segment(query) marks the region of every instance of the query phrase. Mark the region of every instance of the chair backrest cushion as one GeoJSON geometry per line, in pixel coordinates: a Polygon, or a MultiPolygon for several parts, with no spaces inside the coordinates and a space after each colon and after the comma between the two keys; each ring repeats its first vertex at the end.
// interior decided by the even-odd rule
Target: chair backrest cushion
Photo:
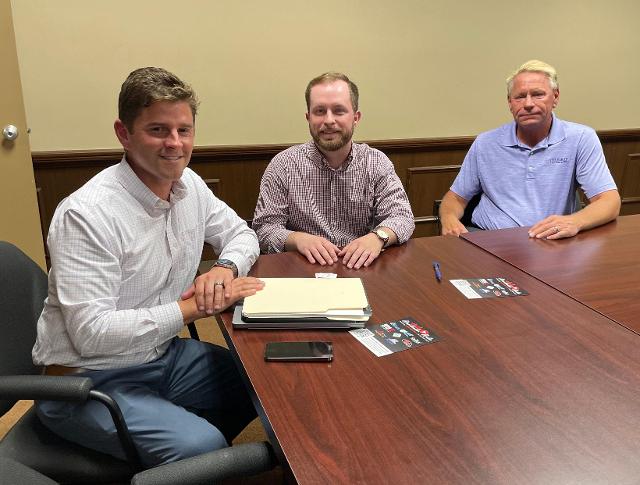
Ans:
{"type": "MultiPolygon", "coordinates": [[[[44,301],[47,295],[48,277],[41,268],[19,249],[8,242],[0,241],[0,375],[9,375],[32,374],[37,373],[38,369],[32,362],[31,351],[36,339],[36,325],[43,308],[44,301]]],[[[9,402],[0,400],[0,416],[14,404],[9,402]]]]}

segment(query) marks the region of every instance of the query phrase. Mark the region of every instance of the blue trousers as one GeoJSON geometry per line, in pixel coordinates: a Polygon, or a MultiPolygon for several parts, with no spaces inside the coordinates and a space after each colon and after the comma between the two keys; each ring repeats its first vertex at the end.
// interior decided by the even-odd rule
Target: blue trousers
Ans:
{"type": "MultiPolygon", "coordinates": [[[[154,362],[127,368],[88,372],[78,375],[92,378],[95,388],[108,394],[118,403],[144,466],[151,467],[226,447],[257,414],[228,350],[218,346],[190,339],[175,338],[166,353],[154,362]]],[[[124,455],[111,417],[103,404],[95,401],[80,404],[40,400],[36,405],[37,414],[45,426],[64,438],[86,447],[124,459],[124,455]]]]}

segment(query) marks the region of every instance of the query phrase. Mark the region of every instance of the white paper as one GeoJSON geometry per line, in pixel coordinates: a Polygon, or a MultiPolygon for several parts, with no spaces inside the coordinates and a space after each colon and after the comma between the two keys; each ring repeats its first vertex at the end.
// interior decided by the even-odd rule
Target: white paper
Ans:
{"type": "Polygon", "coordinates": [[[470,284],[467,280],[461,279],[454,279],[450,281],[462,294],[469,299],[476,299],[483,298],[472,289],[470,284]]]}
{"type": "Polygon", "coordinates": [[[379,357],[394,353],[390,349],[386,347],[376,339],[373,333],[369,330],[365,328],[357,329],[351,330],[348,332],[374,354],[379,357]]]}

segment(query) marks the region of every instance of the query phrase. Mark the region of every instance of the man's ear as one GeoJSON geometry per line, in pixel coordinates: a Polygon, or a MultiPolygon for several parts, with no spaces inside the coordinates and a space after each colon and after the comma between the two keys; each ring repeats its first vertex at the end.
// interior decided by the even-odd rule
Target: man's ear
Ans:
{"type": "Polygon", "coordinates": [[[124,124],[120,119],[116,119],[114,123],[114,130],[117,137],[120,142],[125,150],[127,149],[130,143],[130,132],[124,124]]]}
{"type": "Polygon", "coordinates": [[[357,124],[360,120],[362,116],[361,112],[360,111],[356,111],[354,114],[354,124],[357,124]]]}
{"type": "Polygon", "coordinates": [[[559,89],[555,89],[557,90],[554,90],[554,99],[553,106],[554,110],[557,106],[559,101],[559,96],[560,94],[559,89]]]}
{"type": "Polygon", "coordinates": [[[305,115],[306,120],[309,121],[309,112],[306,112],[305,115]]]}

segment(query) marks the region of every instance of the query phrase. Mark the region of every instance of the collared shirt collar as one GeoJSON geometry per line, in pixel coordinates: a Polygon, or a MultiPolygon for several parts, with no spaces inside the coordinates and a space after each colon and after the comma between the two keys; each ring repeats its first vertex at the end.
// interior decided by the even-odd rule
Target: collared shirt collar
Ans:
{"type": "Polygon", "coordinates": [[[305,144],[309,159],[318,167],[334,171],[343,171],[347,169],[356,155],[357,146],[352,140],[351,149],[346,159],[340,167],[336,169],[329,166],[323,153],[319,149],[313,140],[311,140],[305,144]]]}
{"type": "Polygon", "coordinates": [[[161,199],[146,186],[135,173],[126,159],[126,154],[117,167],[116,176],[118,180],[129,194],[137,200],[150,214],[159,211],[163,211],[169,208],[187,195],[187,190],[185,184],[181,179],[174,183],[172,187],[169,201],[161,199]]]}
{"type": "MultiPolygon", "coordinates": [[[[561,122],[556,116],[555,113],[552,113],[552,125],[549,134],[534,147],[532,148],[545,148],[560,142],[566,138],[565,128],[561,122]]],[[[500,142],[504,146],[511,147],[520,146],[524,148],[531,149],[531,148],[525,145],[517,138],[516,131],[516,123],[515,120],[505,126],[500,142]]]]}

